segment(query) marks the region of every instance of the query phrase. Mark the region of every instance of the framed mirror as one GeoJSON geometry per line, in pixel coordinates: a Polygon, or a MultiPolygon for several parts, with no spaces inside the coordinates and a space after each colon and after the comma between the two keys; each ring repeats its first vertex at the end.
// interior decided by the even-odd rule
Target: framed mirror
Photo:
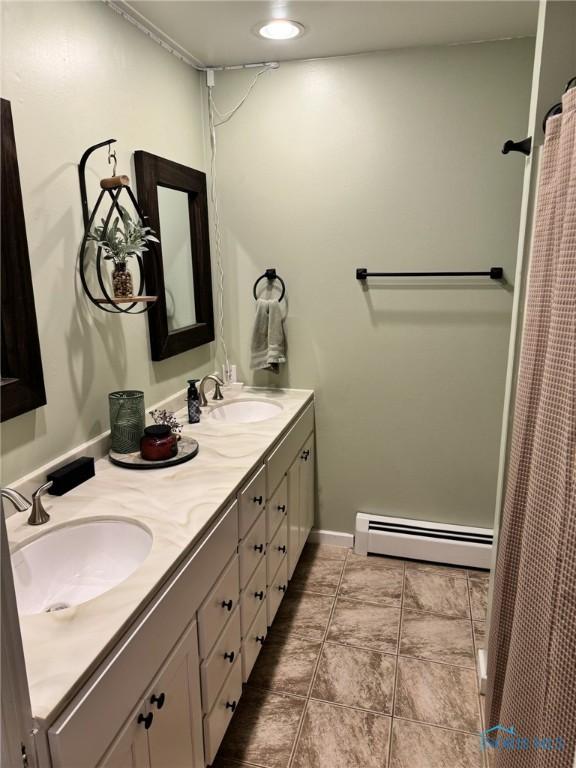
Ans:
{"type": "Polygon", "coordinates": [[[33,289],[14,131],[10,102],[0,98],[0,125],[1,147],[0,169],[1,183],[1,364],[0,374],[1,422],[45,405],[46,399],[33,289]]]}
{"type": "Polygon", "coordinates": [[[159,297],[148,313],[152,360],[161,360],[181,353],[214,340],[214,327],[206,177],[202,172],[143,151],[136,151],[135,164],[138,201],[147,223],[155,232],[161,243],[153,247],[157,257],[157,270],[148,258],[145,263],[147,293],[159,297]]]}

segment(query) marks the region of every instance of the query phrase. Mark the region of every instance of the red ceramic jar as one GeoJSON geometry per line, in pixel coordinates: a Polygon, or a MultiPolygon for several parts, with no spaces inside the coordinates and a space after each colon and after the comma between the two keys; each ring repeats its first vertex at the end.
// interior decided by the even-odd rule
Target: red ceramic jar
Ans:
{"type": "Polygon", "coordinates": [[[175,457],[178,451],[177,438],[171,431],[170,425],[153,425],[144,429],[144,435],[141,439],[140,446],[141,455],[143,459],[151,461],[160,461],[169,459],[175,457]]]}

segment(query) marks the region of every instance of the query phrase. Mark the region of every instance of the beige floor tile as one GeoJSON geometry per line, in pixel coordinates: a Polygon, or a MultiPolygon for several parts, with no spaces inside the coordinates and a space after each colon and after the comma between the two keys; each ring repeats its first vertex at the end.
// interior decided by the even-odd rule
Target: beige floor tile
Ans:
{"type": "Polygon", "coordinates": [[[477,648],[486,648],[486,621],[473,621],[473,630],[475,643],[477,648]]]}
{"type": "Polygon", "coordinates": [[[358,563],[363,564],[372,568],[403,568],[405,561],[399,558],[389,557],[381,555],[359,555],[350,550],[347,561],[350,563],[358,563]]]}
{"type": "Polygon", "coordinates": [[[469,581],[470,601],[472,612],[472,616],[473,620],[485,620],[487,612],[488,590],[488,582],[472,579],[469,581]]]}
{"type": "Polygon", "coordinates": [[[394,719],[392,727],[392,742],[389,768],[483,768],[483,756],[480,749],[479,737],[475,735],[452,731],[412,722],[394,719]]]}
{"type": "Polygon", "coordinates": [[[258,691],[247,688],[227,732],[219,752],[219,758],[228,758],[255,764],[264,768],[287,768],[306,699],[289,697],[270,692],[258,691]]]}
{"type": "Polygon", "coordinates": [[[308,704],[301,733],[291,768],[385,768],[387,761],[390,726],[390,718],[380,715],[336,706],[322,702],[310,700],[308,704]]]}
{"type": "Polygon", "coordinates": [[[350,550],[347,548],[323,544],[307,543],[304,547],[301,555],[300,562],[311,559],[325,559],[339,561],[344,561],[350,550]]]}
{"type": "Polygon", "coordinates": [[[353,707],[367,709],[386,714],[391,714],[392,710],[396,657],[369,650],[326,643],[323,648],[311,694],[314,698],[353,707]]]}
{"type": "Polygon", "coordinates": [[[475,672],[474,670],[399,656],[394,715],[398,717],[469,732],[477,733],[481,728],[475,672]]]}
{"type": "Polygon", "coordinates": [[[475,667],[474,649],[471,623],[469,619],[462,619],[455,617],[403,610],[402,625],[400,639],[400,654],[472,668],[475,667]]]}
{"type": "Polygon", "coordinates": [[[339,591],[340,596],[400,607],[402,593],[403,577],[403,565],[390,566],[374,565],[370,559],[365,558],[352,560],[348,557],[339,591]]]}
{"type": "Polygon", "coordinates": [[[310,559],[299,562],[295,570],[291,583],[292,588],[298,590],[314,592],[321,594],[332,595],[336,594],[338,586],[344,565],[344,560],[337,560],[317,558],[310,558],[310,559]]]}
{"type": "Polygon", "coordinates": [[[413,570],[426,571],[461,578],[466,578],[467,574],[467,570],[463,568],[434,563],[415,561],[406,560],[406,570],[413,570]]]}
{"type": "Polygon", "coordinates": [[[471,580],[475,580],[485,582],[489,582],[490,576],[490,571],[486,570],[468,569],[468,578],[471,580]]]}
{"type": "Polygon", "coordinates": [[[270,689],[278,692],[306,696],[308,692],[321,648],[321,642],[295,636],[284,636],[277,633],[274,628],[269,634],[250,676],[249,685],[270,689]]]}
{"type": "Polygon", "coordinates": [[[452,615],[462,617],[469,617],[470,612],[467,591],[467,580],[425,571],[412,570],[408,569],[405,576],[404,599],[404,608],[441,614],[452,615]]]}
{"type": "Polygon", "coordinates": [[[305,637],[315,640],[322,640],[329,621],[332,608],[335,598],[315,594],[289,590],[282,602],[274,621],[274,630],[279,634],[285,636],[292,635],[305,637]]]}
{"type": "Polygon", "coordinates": [[[330,622],[327,639],[348,645],[363,647],[390,653],[397,653],[400,609],[395,607],[338,598],[333,616],[330,622]]]}

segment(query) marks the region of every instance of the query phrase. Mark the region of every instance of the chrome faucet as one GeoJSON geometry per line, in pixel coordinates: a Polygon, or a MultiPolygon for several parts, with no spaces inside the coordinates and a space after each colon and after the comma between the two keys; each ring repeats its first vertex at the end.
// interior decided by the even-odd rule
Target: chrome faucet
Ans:
{"type": "Polygon", "coordinates": [[[28,525],[40,525],[49,521],[50,516],[43,507],[42,498],[44,494],[53,485],[52,481],[48,481],[38,488],[34,493],[32,497],[32,502],[28,501],[22,494],[15,490],[10,488],[4,488],[0,489],[0,496],[11,501],[17,510],[21,512],[25,512],[31,509],[31,513],[27,521],[28,525]]]}
{"type": "Polygon", "coordinates": [[[204,376],[200,381],[198,389],[200,403],[200,407],[206,407],[208,403],[205,393],[205,386],[208,381],[213,381],[215,386],[213,398],[211,399],[218,401],[224,399],[222,394],[221,387],[224,385],[223,382],[215,372],[204,376]]]}

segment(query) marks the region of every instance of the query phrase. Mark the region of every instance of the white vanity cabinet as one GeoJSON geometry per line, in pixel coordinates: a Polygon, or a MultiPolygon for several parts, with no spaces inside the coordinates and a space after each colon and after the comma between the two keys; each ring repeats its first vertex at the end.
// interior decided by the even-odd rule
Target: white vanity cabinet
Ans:
{"type": "Polygon", "coordinates": [[[236,497],[162,587],[111,652],[47,731],[52,768],[204,768],[211,765],[242,694],[242,684],[248,679],[288,585],[289,580],[314,520],[314,413],[312,404],[297,418],[241,486],[236,497]]]}
{"type": "Polygon", "coordinates": [[[269,515],[274,515],[273,509],[278,506],[275,500],[279,492],[287,508],[287,541],[288,575],[291,578],[305,542],[313,525],[315,509],[315,464],[314,413],[313,406],[309,406],[269,457],[267,464],[269,499],[269,515]]]}
{"type": "Polygon", "coordinates": [[[169,766],[202,766],[202,730],[192,717],[199,705],[197,633],[196,622],[193,622],[173,652],[144,698],[140,706],[99,764],[103,768],[165,768],[169,766]]]}

